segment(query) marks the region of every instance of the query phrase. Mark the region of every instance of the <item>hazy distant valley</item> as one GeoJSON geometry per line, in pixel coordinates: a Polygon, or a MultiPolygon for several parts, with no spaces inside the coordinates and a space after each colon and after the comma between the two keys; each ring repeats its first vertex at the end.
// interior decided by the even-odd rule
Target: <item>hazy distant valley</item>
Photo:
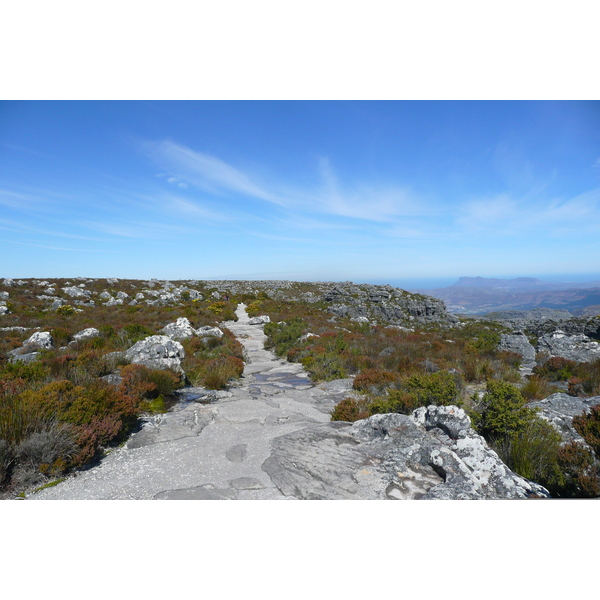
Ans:
{"type": "Polygon", "coordinates": [[[600,314],[600,281],[582,282],[548,282],[533,278],[523,277],[512,279],[503,279],[476,277],[462,277],[452,285],[445,287],[425,290],[421,289],[411,291],[429,295],[444,300],[449,313],[479,315],[497,311],[528,310],[540,308],[567,311],[574,316],[592,316],[600,314]]]}

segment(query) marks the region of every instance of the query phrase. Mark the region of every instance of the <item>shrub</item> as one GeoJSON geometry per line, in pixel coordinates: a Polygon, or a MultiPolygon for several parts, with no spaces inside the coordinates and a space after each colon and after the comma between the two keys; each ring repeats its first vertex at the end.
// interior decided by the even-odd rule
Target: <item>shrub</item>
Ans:
{"type": "Polygon", "coordinates": [[[316,381],[328,381],[347,377],[347,371],[346,371],[341,357],[335,354],[320,354],[315,356],[306,357],[302,362],[312,379],[316,381]]]}
{"type": "Polygon", "coordinates": [[[439,371],[439,372],[428,374],[417,374],[410,376],[401,382],[401,388],[415,396],[419,406],[434,405],[448,405],[452,404],[460,406],[459,393],[459,388],[452,374],[447,371],[439,371]]]}
{"type": "Polygon", "coordinates": [[[542,365],[538,365],[533,368],[533,373],[550,380],[559,381],[566,381],[576,374],[578,363],[561,357],[552,357],[542,365]]]}
{"type": "Polygon", "coordinates": [[[486,392],[481,401],[477,428],[480,434],[489,439],[514,434],[521,431],[529,424],[536,414],[535,410],[525,406],[525,401],[518,387],[513,384],[502,381],[488,380],[486,388],[486,392]]]}
{"type": "Polygon", "coordinates": [[[557,431],[547,422],[539,418],[533,418],[518,430],[509,435],[498,437],[493,441],[492,446],[506,465],[512,470],[523,477],[537,482],[550,490],[555,490],[563,485],[564,479],[558,461],[558,453],[560,449],[561,438],[557,431]]]}
{"type": "Polygon", "coordinates": [[[127,344],[134,344],[146,338],[155,334],[155,331],[148,327],[144,325],[137,323],[132,323],[124,326],[122,331],[127,338],[127,344]]]}
{"type": "Polygon", "coordinates": [[[373,391],[373,388],[382,388],[391,384],[396,380],[396,376],[392,372],[377,368],[366,368],[359,373],[354,380],[353,384],[353,388],[360,391],[373,391]]]}
{"type": "Polygon", "coordinates": [[[346,398],[337,404],[331,414],[331,421],[340,421],[353,422],[370,416],[369,412],[366,410],[364,401],[360,402],[353,398],[346,398]]]}
{"type": "Polygon", "coordinates": [[[556,490],[559,495],[570,497],[590,498],[600,496],[600,479],[594,464],[594,458],[592,454],[588,449],[577,443],[572,442],[560,448],[558,452],[558,462],[563,474],[564,480],[563,485],[556,490]]]}
{"type": "Polygon", "coordinates": [[[49,373],[49,369],[43,365],[40,361],[36,361],[28,363],[17,361],[16,362],[3,365],[0,371],[0,379],[7,380],[21,379],[28,382],[34,382],[41,381],[48,377],[49,373]]]}
{"type": "Polygon", "coordinates": [[[160,396],[167,396],[172,394],[181,384],[181,377],[170,370],[151,369],[143,365],[137,364],[133,364],[120,368],[120,375],[126,380],[131,389],[135,389],[134,393],[149,399],[154,399],[160,396]]]}
{"type": "Polygon", "coordinates": [[[528,379],[527,383],[521,388],[521,393],[526,400],[538,400],[547,398],[550,395],[561,390],[555,386],[550,385],[547,379],[538,375],[531,375],[528,379]]]}
{"type": "Polygon", "coordinates": [[[589,413],[585,413],[574,417],[572,423],[577,432],[579,433],[592,448],[596,456],[600,458],[600,405],[596,405],[591,408],[589,413]]]}
{"type": "Polygon", "coordinates": [[[381,398],[377,398],[370,403],[368,408],[370,415],[390,413],[396,413],[409,414],[421,405],[417,396],[409,392],[402,390],[388,390],[387,397],[381,398]]]}
{"type": "Polygon", "coordinates": [[[72,338],[71,334],[69,330],[62,327],[53,328],[50,332],[56,347],[66,346],[72,338]]]}
{"type": "Polygon", "coordinates": [[[265,343],[265,348],[268,349],[274,348],[275,353],[279,356],[284,356],[304,333],[305,323],[302,318],[297,317],[282,323],[267,323],[264,328],[264,332],[267,336],[265,343]]]}

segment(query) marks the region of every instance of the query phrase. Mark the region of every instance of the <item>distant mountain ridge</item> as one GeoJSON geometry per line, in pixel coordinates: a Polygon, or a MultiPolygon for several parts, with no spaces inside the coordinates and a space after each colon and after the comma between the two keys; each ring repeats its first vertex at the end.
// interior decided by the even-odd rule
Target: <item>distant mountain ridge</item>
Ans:
{"type": "Polygon", "coordinates": [[[548,282],[530,277],[521,277],[510,279],[475,277],[460,277],[452,286],[426,290],[410,290],[418,293],[427,294],[440,299],[446,303],[449,312],[468,314],[483,314],[494,311],[519,310],[530,310],[536,308],[567,310],[575,316],[580,316],[600,314],[600,281],[582,282],[548,282]]]}

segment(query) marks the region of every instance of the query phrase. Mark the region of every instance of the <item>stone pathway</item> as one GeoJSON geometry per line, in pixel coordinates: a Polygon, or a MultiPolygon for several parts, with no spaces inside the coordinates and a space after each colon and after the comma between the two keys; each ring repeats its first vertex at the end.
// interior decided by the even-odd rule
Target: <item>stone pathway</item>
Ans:
{"type": "Polygon", "coordinates": [[[263,326],[249,325],[245,305],[239,305],[236,313],[239,320],[222,324],[233,332],[244,346],[247,357],[243,379],[228,391],[213,393],[209,405],[193,401],[190,392],[168,413],[149,418],[124,446],[111,452],[98,466],[71,476],[63,483],[28,496],[31,500],[44,499],[292,499],[280,492],[262,466],[272,454],[272,441],[279,436],[297,431],[311,425],[329,422],[331,410],[338,401],[350,394],[351,380],[341,380],[314,386],[302,366],[279,359],[272,352],[265,350],[263,326]]]}

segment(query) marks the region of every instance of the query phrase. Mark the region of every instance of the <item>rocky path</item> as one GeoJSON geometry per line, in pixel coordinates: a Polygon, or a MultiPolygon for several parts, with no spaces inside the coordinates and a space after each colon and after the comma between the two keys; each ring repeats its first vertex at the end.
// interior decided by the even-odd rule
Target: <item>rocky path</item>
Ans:
{"type": "Polygon", "coordinates": [[[239,321],[224,323],[244,345],[247,356],[243,379],[230,390],[211,394],[206,402],[188,390],[171,412],[147,419],[140,431],[134,434],[126,445],[110,453],[98,466],[76,474],[57,486],[29,495],[28,499],[288,499],[275,485],[268,474],[273,440],[279,436],[297,431],[311,425],[329,422],[331,410],[339,400],[346,396],[352,380],[343,380],[314,386],[301,366],[277,358],[272,352],[265,350],[263,326],[251,325],[243,304],[236,311],[239,321]]]}

